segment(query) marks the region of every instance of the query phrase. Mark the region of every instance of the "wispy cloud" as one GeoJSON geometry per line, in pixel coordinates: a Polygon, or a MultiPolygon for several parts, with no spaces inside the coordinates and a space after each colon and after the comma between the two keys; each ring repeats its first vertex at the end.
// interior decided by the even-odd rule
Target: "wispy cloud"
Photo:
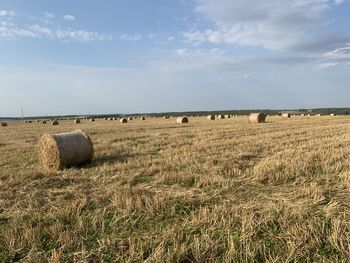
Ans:
{"type": "Polygon", "coordinates": [[[63,18],[63,20],[68,21],[74,21],[75,19],[76,18],[72,15],[64,15],[63,18]]]}
{"type": "Polygon", "coordinates": [[[204,29],[191,30],[183,34],[186,40],[196,45],[207,42],[215,44],[225,43],[244,46],[261,46],[267,49],[274,50],[303,51],[325,51],[336,48],[349,41],[350,37],[339,33],[332,26],[331,22],[327,20],[326,15],[328,11],[341,5],[345,1],[341,0],[305,0],[291,1],[271,0],[267,1],[253,0],[249,1],[243,0],[197,0],[196,11],[214,24],[204,29]]]}
{"type": "Polygon", "coordinates": [[[134,42],[138,41],[142,39],[142,36],[139,34],[122,34],[120,37],[121,40],[130,41],[134,42]]]}
{"type": "MultiPolygon", "coordinates": [[[[102,34],[98,32],[79,29],[77,30],[69,28],[65,29],[59,28],[53,23],[47,23],[48,19],[52,19],[56,17],[53,13],[47,12],[44,13],[46,19],[42,20],[38,19],[41,23],[35,24],[30,24],[30,20],[23,22],[19,23],[16,19],[10,19],[9,16],[15,16],[14,11],[0,10],[0,18],[2,18],[0,21],[0,39],[7,40],[13,40],[19,38],[29,38],[46,39],[66,41],[82,42],[101,41],[112,40],[112,35],[102,34]]],[[[63,18],[68,21],[71,21],[75,19],[72,15],[65,15],[63,18]]]]}
{"type": "Polygon", "coordinates": [[[47,19],[54,19],[55,17],[55,15],[53,13],[49,12],[45,12],[44,15],[47,19]]]}

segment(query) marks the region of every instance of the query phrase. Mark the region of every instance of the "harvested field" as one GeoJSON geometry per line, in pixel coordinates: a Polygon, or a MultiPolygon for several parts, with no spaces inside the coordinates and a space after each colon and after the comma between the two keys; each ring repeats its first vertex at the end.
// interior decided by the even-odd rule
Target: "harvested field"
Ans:
{"type": "Polygon", "coordinates": [[[22,122],[8,122],[8,127],[0,132],[0,262],[156,262],[350,262],[350,118],[339,116],[323,116],[316,118],[292,118],[268,117],[264,125],[250,125],[246,116],[210,122],[205,117],[199,118],[192,117],[188,125],[177,125],[172,121],[149,118],[141,122],[131,122],[127,125],[97,120],[93,123],[85,121],[78,127],[88,133],[94,143],[94,161],[90,164],[61,171],[48,171],[43,169],[38,160],[37,145],[43,133],[54,134],[76,130],[76,124],[69,120],[60,122],[59,126],[45,125],[29,125],[22,122]]]}

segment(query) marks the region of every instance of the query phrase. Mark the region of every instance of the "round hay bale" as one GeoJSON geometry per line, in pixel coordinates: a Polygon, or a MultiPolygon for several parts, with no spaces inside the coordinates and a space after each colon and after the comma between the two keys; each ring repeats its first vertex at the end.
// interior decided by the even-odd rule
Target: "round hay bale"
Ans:
{"type": "Polygon", "coordinates": [[[46,124],[47,123],[44,119],[42,122],[42,124],[46,124]]]}
{"type": "Polygon", "coordinates": [[[91,117],[90,122],[95,122],[95,120],[96,119],[92,118],[91,117]]]}
{"type": "Polygon", "coordinates": [[[52,123],[53,126],[55,126],[59,125],[59,122],[56,120],[55,119],[52,123]]]}
{"type": "Polygon", "coordinates": [[[9,125],[5,122],[1,122],[1,127],[7,127],[9,125]]]}
{"type": "Polygon", "coordinates": [[[176,123],[178,124],[189,123],[189,119],[185,116],[181,117],[179,117],[176,119],[176,123]]]}
{"type": "Polygon", "coordinates": [[[163,119],[169,119],[171,117],[167,116],[164,116],[163,119]]]}
{"type": "Polygon", "coordinates": [[[333,113],[329,115],[332,117],[335,117],[337,115],[333,113]]]}
{"type": "Polygon", "coordinates": [[[220,119],[225,119],[225,116],[223,115],[218,115],[217,118],[220,119]]]}
{"type": "Polygon", "coordinates": [[[104,120],[108,120],[107,116],[106,118],[105,116],[104,120]]]}
{"type": "Polygon", "coordinates": [[[121,118],[123,119],[120,119],[120,123],[127,123],[128,121],[129,120],[125,118],[121,118]]]}
{"type": "Polygon", "coordinates": [[[231,115],[225,115],[226,120],[227,119],[230,119],[231,117],[231,115]]]}
{"type": "Polygon", "coordinates": [[[141,117],[140,120],[145,120],[146,118],[145,117],[141,117]]]}
{"type": "Polygon", "coordinates": [[[207,118],[209,120],[215,120],[215,115],[208,115],[207,118]]]}
{"type": "Polygon", "coordinates": [[[266,118],[266,115],[262,113],[251,113],[248,118],[249,122],[252,123],[264,123],[266,118]]]}
{"type": "Polygon", "coordinates": [[[76,124],[80,124],[81,123],[80,119],[75,119],[74,123],[76,124]]]}
{"type": "Polygon", "coordinates": [[[130,121],[133,120],[133,119],[134,118],[130,117],[126,120],[130,121]]]}
{"type": "Polygon", "coordinates": [[[79,165],[91,162],[93,155],[93,146],[90,137],[80,130],[76,131],[52,135],[48,134],[43,135],[39,143],[39,159],[45,168],[50,169],[58,170],[75,165],[79,165]]]}
{"type": "Polygon", "coordinates": [[[282,117],[285,118],[291,118],[291,114],[289,113],[282,113],[282,117]]]}

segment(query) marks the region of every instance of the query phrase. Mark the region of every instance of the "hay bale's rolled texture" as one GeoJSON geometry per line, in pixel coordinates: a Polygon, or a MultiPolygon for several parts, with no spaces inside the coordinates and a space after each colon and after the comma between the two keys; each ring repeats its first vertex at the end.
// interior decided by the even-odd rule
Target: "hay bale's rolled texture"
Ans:
{"type": "Polygon", "coordinates": [[[48,135],[50,134],[43,135],[39,143],[39,159],[45,168],[50,169],[58,170],[75,165],[79,165],[91,162],[93,155],[93,146],[91,141],[89,137],[82,130],[58,134],[48,135]]]}
{"type": "Polygon", "coordinates": [[[282,117],[285,118],[291,118],[291,114],[289,113],[282,113],[282,117]]]}
{"type": "Polygon", "coordinates": [[[76,124],[80,124],[82,122],[78,119],[75,119],[74,123],[76,124]]]}
{"type": "Polygon", "coordinates": [[[140,120],[145,120],[146,118],[145,117],[141,117],[140,120]]]}
{"type": "Polygon", "coordinates": [[[266,115],[262,113],[251,113],[248,118],[249,122],[252,123],[264,123],[266,118],[266,115]]]}
{"type": "Polygon", "coordinates": [[[123,119],[120,119],[120,123],[127,123],[128,121],[129,120],[125,118],[121,118],[123,119]]]}
{"type": "Polygon", "coordinates": [[[7,127],[9,125],[5,122],[1,122],[1,127],[7,127]]]}
{"type": "Polygon", "coordinates": [[[209,120],[215,120],[215,115],[208,115],[207,118],[209,120]]]}
{"type": "Polygon", "coordinates": [[[56,120],[52,122],[52,125],[57,126],[55,125],[59,125],[59,122],[56,120]]]}
{"type": "Polygon", "coordinates": [[[176,119],[176,123],[179,124],[188,123],[189,121],[189,119],[185,116],[181,117],[179,117],[176,119]]]}

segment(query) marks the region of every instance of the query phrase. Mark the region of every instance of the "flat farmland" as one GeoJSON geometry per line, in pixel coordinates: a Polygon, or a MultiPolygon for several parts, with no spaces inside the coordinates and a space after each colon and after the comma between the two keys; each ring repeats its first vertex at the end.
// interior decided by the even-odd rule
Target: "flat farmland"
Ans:
{"type": "Polygon", "coordinates": [[[135,119],[126,124],[115,121],[97,120],[93,123],[83,119],[81,124],[76,124],[72,121],[61,121],[58,126],[38,123],[8,122],[8,127],[0,128],[0,262],[246,262],[350,262],[350,117],[309,117],[267,117],[267,124],[249,124],[246,117],[235,117],[228,119],[211,121],[203,117],[189,117],[189,124],[176,125],[175,119],[149,118],[142,120],[135,119]],[[58,171],[46,171],[38,161],[37,144],[42,135],[71,131],[81,129],[89,134],[94,145],[94,158],[91,164],[58,171]]]}

